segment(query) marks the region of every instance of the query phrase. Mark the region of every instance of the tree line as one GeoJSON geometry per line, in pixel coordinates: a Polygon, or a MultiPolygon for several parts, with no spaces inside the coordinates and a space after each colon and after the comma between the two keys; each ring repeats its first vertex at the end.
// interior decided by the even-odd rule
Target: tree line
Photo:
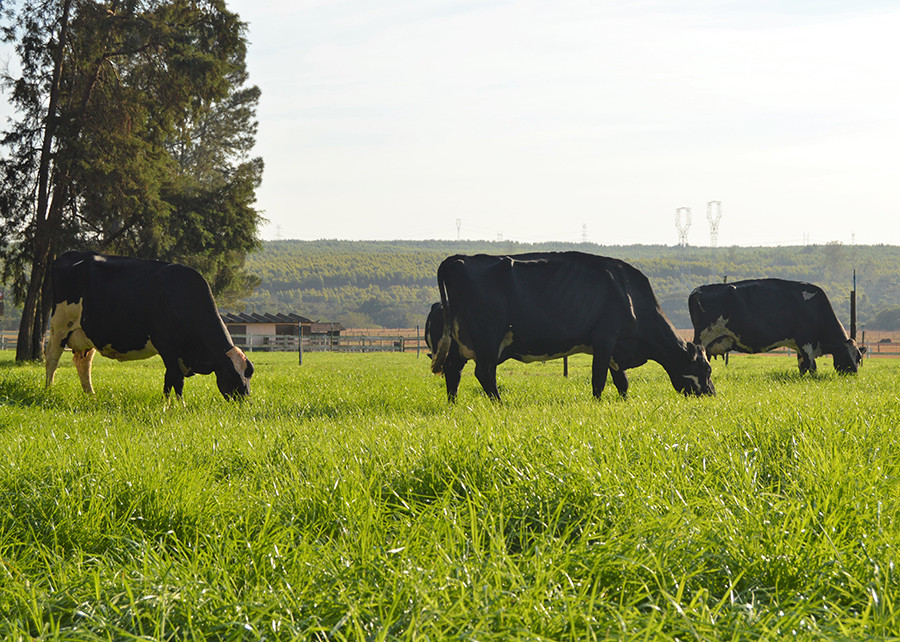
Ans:
{"type": "Polygon", "coordinates": [[[492,242],[488,241],[392,241],[388,242],[323,240],[319,241],[265,241],[259,250],[248,256],[246,269],[260,280],[260,286],[241,303],[245,312],[296,312],[317,320],[338,321],[349,327],[412,327],[423,324],[431,304],[439,299],[436,278],[437,267],[444,258],[455,253],[486,253],[495,254],[576,250],[623,259],[646,273],[666,314],[679,329],[691,327],[686,298],[693,288],[708,283],[768,277],[807,281],[823,287],[843,324],[849,326],[849,295],[856,269],[858,322],[872,329],[900,329],[900,246],[847,246],[838,244],[774,247],[733,247],[603,246],[592,244],[492,242]]]}
{"type": "MultiPolygon", "coordinates": [[[[751,278],[774,277],[812,282],[824,288],[844,326],[849,328],[849,297],[855,268],[857,276],[858,323],[872,329],[900,331],[900,246],[843,246],[838,244],[784,247],[737,247],[717,248],[650,246],[603,246],[588,244],[540,243],[532,244],[480,241],[393,241],[389,242],[320,240],[316,241],[266,241],[246,257],[245,271],[259,284],[249,295],[219,302],[224,312],[295,312],[316,320],[339,322],[350,328],[408,328],[423,324],[430,306],[439,299],[436,278],[437,267],[444,258],[455,253],[483,253],[498,254],[577,250],[619,258],[636,266],[648,276],[666,314],[678,328],[690,328],[687,300],[690,290],[702,284],[751,278]]],[[[10,328],[18,314],[8,305],[4,328],[10,328]]]]}

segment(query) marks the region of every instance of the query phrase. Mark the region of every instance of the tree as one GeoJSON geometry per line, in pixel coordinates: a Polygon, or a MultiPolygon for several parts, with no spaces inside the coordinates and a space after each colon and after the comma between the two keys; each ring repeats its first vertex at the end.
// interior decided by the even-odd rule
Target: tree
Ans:
{"type": "Polygon", "coordinates": [[[900,330],[900,307],[893,307],[880,310],[868,324],[870,329],[888,331],[893,331],[900,330]]]}
{"type": "Polygon", "coordinates": [[[262,160],[247,158],[255,140],[255,111],[260,91],[242,86],[246,81],[244,24],[218,0],[29,0],[3,14],[2,39],[15,45],[21,68],[20,75],[2,77],[19,117],[0,140],[7,153],[0,161],[4,182],[0,189],[0,234],[9,241],[0,247],[4,278],[12,282],[17,300],[24,303],[16,360],[40,358],[49,308],[49,266],[59,250],[75,247],[185,262],[198,268],[210,281],[215,291],[233,295],[247,291],[256,282],[242,270],[245,255],[257,245],[260,218],[253,205],[262,170],[262,160]]]}

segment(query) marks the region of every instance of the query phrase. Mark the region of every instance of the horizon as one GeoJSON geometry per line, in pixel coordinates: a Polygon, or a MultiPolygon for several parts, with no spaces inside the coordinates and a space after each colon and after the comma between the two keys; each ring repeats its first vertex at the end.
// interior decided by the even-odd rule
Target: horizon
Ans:
{"type": "Polygon", "coordinates": [[[684,245],[660,243],[612,243],[608,244],[591,241],[564,241],[554,240],[532,241],[521,241],[513,239],[455,239],[433,238],[409,239],[398,238],[390,239],[350,239],[334,237],[313,239],[288,238],[260,239],[263,243],[290,242],[315,243],[320,242],[355,243],[443,243],[447,244],[460,243],[508,244],[527,245],[552,245],[612,247],[655,247],[677,249],[701,249],[722,250],[732,248],[744,248],[748,249],[763,248],[825,247],[831,245],[837,245],[848,248],[853,247],[900,247],[900,243],[861,243],[857,242],[848,244],[838,241],[829,241],[822,243],[775,244],[771,245],[741,245],[737,244],[712,246],[688,244],[684,245]]]}

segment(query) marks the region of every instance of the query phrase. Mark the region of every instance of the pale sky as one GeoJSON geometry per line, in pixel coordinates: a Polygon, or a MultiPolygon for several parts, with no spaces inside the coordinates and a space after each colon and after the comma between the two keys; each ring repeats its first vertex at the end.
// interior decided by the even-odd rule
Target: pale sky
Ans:
{"type": "Polygon", "coordinates": [[[763,245],[840,242],[900,244],[900,7],[896,2],[860,0],[777,1],[771,0],[230,0],[229,4],[249,25],[251,82],[262,88],[257,152],[267,167],[257,203],[270,221],[263,229],[264,238],[456,239],[458,218],[461,238],[536,242],[544,240],[676,244],[675,210],[691,207],[690,245],[709,245],[708,201],[721,201],[718,245],[763,245]]]}
{"type": "Polygon", "coordinates": [[[718,246],[841,242],[900,244],[900,4],[891,0],[230,0],[227,4],[248,23],[250,82],[262,88],[256,154],[264,157],[266,168],[257,204],[268,221],[261,231],[265,239],[461,239],[676,244],[675,209],[691,207],[690,245],[710,245],[707,202],[721,202],[718,246]]]}

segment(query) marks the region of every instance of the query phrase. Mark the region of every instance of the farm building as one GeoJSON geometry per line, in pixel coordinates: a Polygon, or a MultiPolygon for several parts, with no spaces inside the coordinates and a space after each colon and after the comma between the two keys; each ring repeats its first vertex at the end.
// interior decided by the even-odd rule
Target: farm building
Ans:
{"type": "Polygon", "coordinates": [[[327,344],[332,342],[345,329],[341,323],[316,322],[295,313],[266,313],[262,314],[252,313],[226,313],[221,316],[235,342],[244,349],[297,349],[297,337],[302,335],[304,342],[327,344]]]}
{"type": "Polygon", "coordinates": [[[296,347],[296,341],[303,326],[308,326],[313,322],[309,319],[297,314],[267,313],[263,314],[249,313],[229,313],[221,315],[224,322],[235,342],[244,349],[249,349],[285,347],[296,347]]]}

